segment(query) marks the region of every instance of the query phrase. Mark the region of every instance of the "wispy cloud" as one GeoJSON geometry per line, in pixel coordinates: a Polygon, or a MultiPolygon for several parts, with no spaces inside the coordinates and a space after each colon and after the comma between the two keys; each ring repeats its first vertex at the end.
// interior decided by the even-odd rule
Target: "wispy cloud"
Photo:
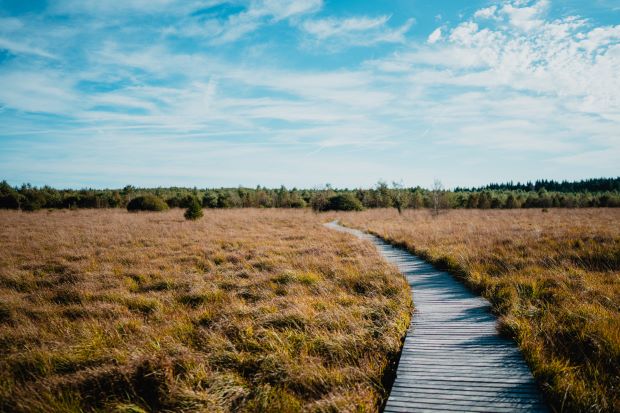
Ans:
{"type": "Polygon", "coordinates": [[[309,19],[303,22],[301,26],[303,30],[317,40],[335,39],[341,42],[345,45],[367,45],[379,43],[404,43],[406,39],[406,34],[410,29],[416,20],[410,19],[399,27],[391,28],[388,24],[392,16],[382,15],[383,16],[371,17],[366,16],[347,18],[335,18],[309,19]]]}
{"type": "Polygon", "coordinates": [[[201,7],[208,7],[223,3],[225,1],[209,0],[205,2],[196,0],[118,0],[96,1],[70,0],[56,0],[51,2],[48,11],[53,14],[76,15],[86,15],[99,16],[107,18],[111,16],[130,17],[127,13],[144,13],[150,15],[154,15],[162,13],[181,15],[201,7]]]}
{"type": "Polygon", "coordinates": [[[285,20],[293,19],[319,11],[323,6],[323,0],[301,0],[297,1],[285,0],[253,0],[247,6],[240,11],[223,17],[210,17],[206,19],[198,18],[185,18],[175,25],[164,28],[164,34],[181,36],[206,38],[211,44],[219,45],[236,41],[264,26],[275,24],[285,20]]]}
{"type": "Polygon", "coordinates": [[[40,48],[30,45],[26,43],[22,43],[3,38],[0,38],[0,49],[5,49],[9,51],[14,54],[27,54],[50,59],[56,59],[58,57],[40,48]]]}
{"type": "MultiPolygon", "coordinates": [[[[559,168],[571,161],[575,170],[588,171],[596,153],[618,154],[620,142],[620,25],[601,25],[579,16],[550,16],[550,1],[503,1],[473,9],[461,20],[451,24],[446,16],[438,24],[433,10],[422,29],[409,15],[394,23],[396,13],[368,11],[352,14],[332,13],[329,1],[228,1],[132,0],[90,3],[73,0],[58,0],[38,16],[2,18],[0,27],[0,90],[1,149],[0,178],[32,153],[65,151],[94,165],[94,146],[101,153],[115,154],[132,163],[139,148],[149,146],[142,156],[160,159],[172,154],[197,169],[194,173],[180,161],[161,161],[179,176],[204,173],[206,164],[226,166],[218,157],[232,157],[248,172],[257,166],[252,154],[268,165],[270,157],[304,156],[302,177],[307,180],[334,170],[321,160],[322,170],[311,166],[320,155],[352,166],[363,165],[378,176],[389,176],[381,170],[412,172],[431,181],[438,161],[457,169],[461,158],[480,166],[490,159],[544,159],[559,168]]],[[[148,163],[140,157],[135,167],[124,171],[148,176],[148,163]]],[[[611,161],[591,170],[616,171],[611,161]]],[[[62,167],[59,162],[41,168],[40,173],[62,167]]]]}
{"type": "Polygon", "coordinates": [[[36,72],[12,72],[0,74],[0,101],[9,108],[27,112],[65,114],[70,116],[74,114],[79,100],[72,87],[72,82],[62,78],[59,74],[52,71],[40,71],[36,72]]]}

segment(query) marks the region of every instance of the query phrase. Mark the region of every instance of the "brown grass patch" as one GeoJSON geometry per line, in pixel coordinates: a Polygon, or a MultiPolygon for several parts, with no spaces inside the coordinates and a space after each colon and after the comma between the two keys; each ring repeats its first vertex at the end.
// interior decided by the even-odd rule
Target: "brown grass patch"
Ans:
{"type": "Polygon", "coordinates": [[[407,283],[394,269],[382,261],[372,246],[322,227],[319,217],[307,211],[209,210],[201,221],[185,222],[181,211],[130,214],[119,210],[82,210],[29,213],[0,211],[0,410],[20,412],[43,411],[107,411],[130,412],[153,411],[375,411],[387,394],[382,381],[391,357],[397,353],[409,322],[411,306],[407,283]]]}
{"type": "Polygon", "coordinates": [[[401,216],[391,210],[377,210],[354,214],[337,214],[346,224],[370,231],[395,244],[402,245],[415,253],[462,278],[468,285],[488,298],[501,318],[500,329],[515,338],[553,407],[558,411],[620,411],[620,224],[620,209],[554,210],[544,213],[539,210],[486,211],[468,210],[451,211],[436,218],[431,217],[428,211],[407,211],[401,216]]]}

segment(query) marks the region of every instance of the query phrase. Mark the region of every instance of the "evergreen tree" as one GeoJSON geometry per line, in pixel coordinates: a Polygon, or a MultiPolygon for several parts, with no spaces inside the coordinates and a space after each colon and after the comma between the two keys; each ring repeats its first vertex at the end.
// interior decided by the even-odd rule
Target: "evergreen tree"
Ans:
{"type": "Polygon", "coordinates": [[[187,220],[196,220],[202,217],[203,215],[202,206],[198,199],[195,196],[192,200],[185,213],[184,216],[187,220]]]}
{"type": "Polygon", "coordinates": [[[512,193],[510,194],[509,194],[506,200],[505,207],[509,209],[518,208],[518,202],[512,193]]]}

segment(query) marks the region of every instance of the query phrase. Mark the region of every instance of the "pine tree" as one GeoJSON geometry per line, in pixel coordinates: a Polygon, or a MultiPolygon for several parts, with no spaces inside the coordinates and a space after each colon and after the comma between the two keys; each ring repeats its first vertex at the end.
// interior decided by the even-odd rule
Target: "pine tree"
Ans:
{"type": "Polygon", "coordinates": [[[184,217],[188,220],[196,220],[202,217],[203,215],[202,206],[198,199],[194,197],[193,197],[191,202],[184,215],[184,217]]]}

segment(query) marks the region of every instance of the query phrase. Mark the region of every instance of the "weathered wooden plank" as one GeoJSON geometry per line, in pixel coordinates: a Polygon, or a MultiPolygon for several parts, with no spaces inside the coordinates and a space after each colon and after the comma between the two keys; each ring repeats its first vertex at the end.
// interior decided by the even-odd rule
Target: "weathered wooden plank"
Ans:
{"type": "Polygon", "coordinates": [[[482,372],[486,371],[493,372],[499,372],[507,374],[524,374],[529,376],[530,372],[525,368],[515,362],[498,367],[497,363],[490,363],[484,364],[480,363],[476,364],[472,364],[448,363],[440,361],[436,363],[428,362],[412,362],[411,360],[401,359],[400,365],[404,368],[411,369],[422,369],[428,371],[440,371],[452,369],[457,372],[463,371],[478,372],[482,372]]]}
{"type": "Polygon", "coordinates": [[[481,389],[476,387],[472,387],[471,390],[465,390],[461,388],[456,388],[448,389],[432,387],[433,386],[425,387],[416,386],[415,388],[392,387],[392,392],[394,396],[420,395],[424,395],[443,394],[459,396],[483,397],[487,397],[505,399],[515,399],[519,400],[528,399],[537,399],[537,393],[517,392],[509,392],[496,389],[481,389]]]}
{"type": "Polygon", "coordinates": [[[489,412],[506,413],[518,411],[540,411],[543,406],[528,405],[521,408],[493,403],[480,403],[452,402],[445,400],[438,401],[434,403],[431,401],[406,401],[394,400],[386,406],[385,412],[394,411],[416,412],[425,410],[430,411],[437,411],[434,409],[439,409],[445,411],[470,412],[489,412]],[[406,410],[395,410],[394,407],[400,407],[406,410]]]}
{"type": "MultiPolygon", "coordinates": [[[[416,350],[412,349],[405,352],[404,351],[402,357],[409,358],[413,360],[418,358],[422,359],[427,358],[438,360],[443,360],[450,361],[454,359],[461,360],[471,360],[482,361],[478,354],[474,353],[459,351],[449,351],[444,349],[434,350],[416,350]]],[[[483,361],[517,361],[521,362],[523,358],[517,357],[519,354],[509,355],[502,355],[498,353],[491,354],[487,354],[483,361]]]]}
{"type": "Polygon", "coordinates": [[[534,382],[518,383],[489,382],[477,381],[461,381],[447,380],[437,377],[430,378],[412,377],[405,378],[401,376],[397,376],[393,386],[408,387],[414,387],[419,386],[426,387],[431,385],[440,388],[475,388],[476,386],[490,388],[510,389],[511,391],[519,389],[538,390],[538,388],[534,382]]]}
{"type": "Polygon", "coordinates": [[[487,368],[496,367],[500,364],[507,369],[514,371],[526,371],[518,360],[512,361],[507,361],[502,359],[498,359],[494,362],[480,361],[473,358],[464,360],[457,358],[451,360],[441,359],[435,359],[429,358],[425,359],[419,358],[401,358],[400,364],[404,365],[430,367],[464,368],[487,368]]]}
{"type": "Polygon", "coordinates": [[[466,412],[484,412],[507,413],[518,411],[522,412],[531,411],[531,412],[540,411],[540,409],[533,408],[529,408],[517,410],[509,407],[485,406],[473,406],[454,404],[439,404],[417,403],[411,403],[406,403],[393,404],[386,406],[385,412],[435,412],[439,411],[444,412],[457,412],[461,413],[466,412]]]}
{"type": "Polygon", "coordinates": [[[491,305],[483,298],[476,296],[449,274],[436,269],[431,265],[403,250],[394,247],[371,235],[329,223],[329,227],[353,234],[374,243],[380,253],[389,261],[397,266],[412,288],[415,311],[403,348],[393,387],[385,409],[386,412],[479,412],[548,411],[541,398],[540,393],[520,352],[514,342],[498,335],[495,316],[491,312],[491,305]]]}
{"type": "Polygon", "coordinates": [[[430,374],[423,374],[418,372],[412,373],[405,371],[401,372],[397,370],[397,379],[404,380],[406,381],[408,378],[431,379],[435,378],[435,379],[443,381],[475,383],[480,383],[484,382],[495,383],[518,384],[523,384],[527,383],[532,379],[528,378],[508,378],[484,376],[483,375],[475,376],[467,376],[460,374],[457,376],[451,376],[445,375],[441,376],[430,374]]]}
{"type": "Polygon", "coordinates": [[[408,373],[431,374],[437,376],[445,376],[456,377],[460,376],[467,377],[504,377],[525,378],[529,379],[531,377],[530,372],[525,370],[513,371],[499,371],[493,368],[451,368],[447,366],[436,367],[424,366],[409,366],[401,364],[399,366],[399,370],[408,373]]]}
{"type": "Polygon", "coordinates": [[[507,397],[512,396],[523,398],[538,398],[539,395],[537,387],[527,387],[523,388],[519,387],[482,386],[475,386],[477,385],[459,383],[450,385],[440,382],[414,382],[409,384],[395,383],[392,389],[393,392],[409,393],[415,391],[428,393],[432,391],[443,392],[473,392],[482,395],[491,395],[507,397]]]}
{"type": "Polygon", "coordinates": [[[452,405],[456,404],[459,405],[486,406],[503,407],[515,409],[529,409],[540,406],[540,402],[536,400],[528,399],[527,400],[515,398],[509,400],[499,397],[492,397],[476,395],[471,395],[437,394],[429,394],[425,396],[421,394],[402,395],[398,394],[390,397],[395,401],[406,403],[422,403],[433,404],[452,405]]]}
{"type": "Polygon", "coordinates": [[[407,368],[418,368],[416,367],[431,369],[431,368],[442,369],[448,368],[446,369],[454,368],[458,371],[480,368],[483,369],[497,369],[509,373],[513,372],[518,373],[525,373],[529,374],[529,370],[523,367],[521,363],[518,360],[508,361],[498,359],[498,361],[494,362],[487,360],[481,361],[473,359],[462,359],[456,358],[448,360],[441,360],[443,359],[434,360],[431,358],[423,359],[408,357],[401,357],[399,366],[400,364],[407,368]],[[502,364],[502,367],[498,369],[498,364],[502,364]]]}

